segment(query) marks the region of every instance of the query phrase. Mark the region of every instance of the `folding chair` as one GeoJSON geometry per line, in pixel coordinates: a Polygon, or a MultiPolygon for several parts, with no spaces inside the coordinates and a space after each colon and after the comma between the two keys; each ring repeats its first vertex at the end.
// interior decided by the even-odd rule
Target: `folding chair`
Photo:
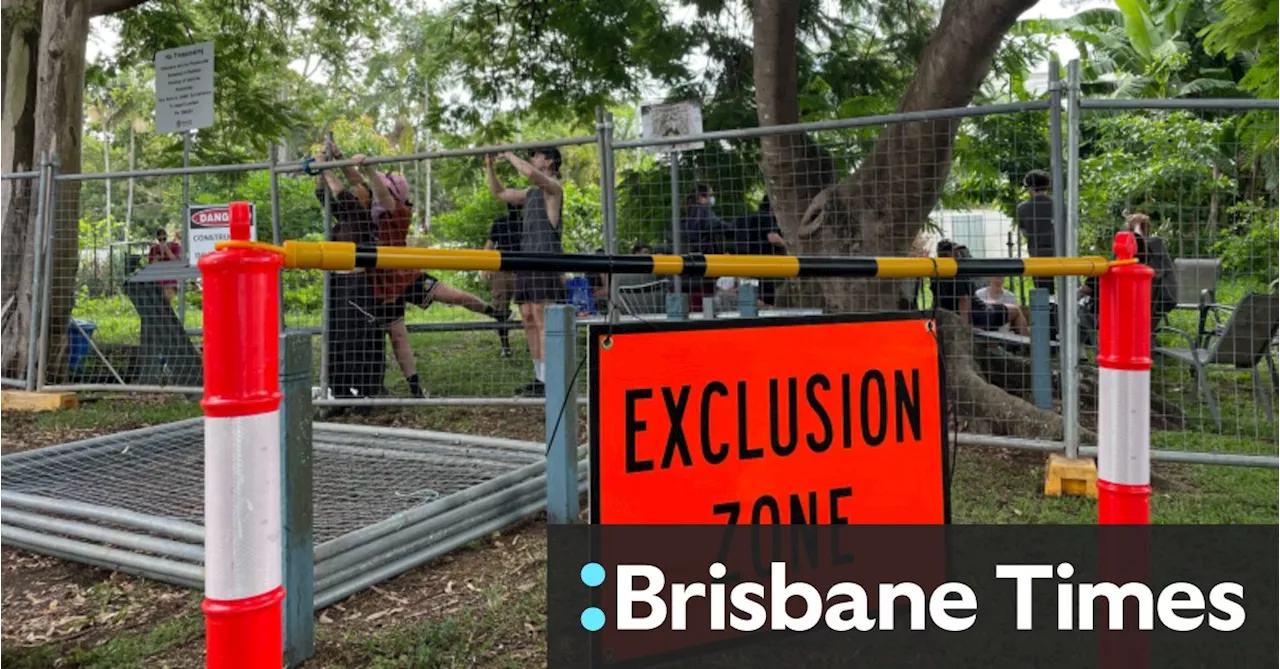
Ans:
{"type": "Polygon", "coordinates": [[[1195,373],[1198,388],[1214,419],[1217,428],[1221,431],[1221,417],[1208,380],[1208,369],[1218,366],[1250,370],[1254,385],[1255,397],[1262,406],[1269,421],[1275,421],[1271,401],[1274,391],[1266,387],[1258,368],[1259,362],[1266,362],[1274,388],[1277,373],[1276,362],[1271,352],[1280,319],[1280,302],[1275,294],[1258,294],[1250,292],[1246,294],[1234,308],[1220,334],[1213,338],[1207,349],[1199,345],[1203,343],[1191,334],[1172,327],[1162,326],[1156,331],[1174,333],[1186,340],[1187,348],[1157,347],[1154,352],[1191,366],[1195,373]]]}
{"type": "Polygon", "coordinates": [[[623,313],[638,317],[646,315],[662,314],[666,313],[666,297],[670,281],[667,278],[643,283],[617,286],[617,306],[623,313]]]}
{"type": "Polygon", "coordinates": [[[1217,258],[1177,258],[1174,262],[1177,285],[1177,302],[1173,309],[1195,310],[1199,313],[1197,333],[1197,347],[1203,348],[1211,332],[1222,325],[1222,317],[1231,309],[1216,302],[1216,287],[1221,271],[1222,260],[1217,258]],[[1212,314],[1215,325],[1211,328],[1209,324],[1209,318],[1212,314]]]}

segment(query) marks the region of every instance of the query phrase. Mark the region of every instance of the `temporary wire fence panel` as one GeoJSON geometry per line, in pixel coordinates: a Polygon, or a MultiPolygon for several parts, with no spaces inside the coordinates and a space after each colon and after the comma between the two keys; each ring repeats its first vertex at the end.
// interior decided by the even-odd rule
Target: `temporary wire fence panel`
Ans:
{"type": "MultiPolygon", "coordinates": [[[[289,310],[286,325],[318,334],[322,361],[320,385],[329,387],[323,398],[332,401],[376,399],[426,403],[443,400],[541,400],[532,385],[537,374],[524,332],[515,276],[508,272],[362,270],[328,276],[328,310],[289,310]]],[[[487,243],[504,250],[519,250],[524,210],[493,195],[482,159],[479,155],[378,163],[372,166],[336,168],[313,177],[292,173],[279,175],[280,191],[307,189],[314,194],[310,201],[297,200],[298,211],[283,206],[286,217],[310,219],[304,238],[373,243],[454,248],[484,248],[487,243]],[[389,210],[375,184],[384,181],[396,204],[389,210]]],[[[600,247],[601,189],[581,169],[584,160],[595,154],[593,145],[561,146],[563,198],[555,244],[565,252],[591,252],[600,247]]],[[[320,294],[325,286],[319,272],[301,272],[286,278],[286,293],[320,294]]],[[[496,169],[502,185],[523,199],[531,183],[504,160],[496,169]]],[[[533,298],[548,302],[564,301],[571,289],[560,276],[533,298]]]]}
{"type": "MultiPolygon", "coordinates": [[[[1025,258],[1028,246],[1017,223],[1017,205],[1032,198],[1023,181],[1032,170],[1043,172],[1045,213],[1042,225],[1052,250],[1052,210],[1049,113],[1040,109],[972,110],[941,120],[904,123],[891,116],[882,121],[784,134],[772,129],[749,133],[720,133],[700,150],[673,153],[652,142],[622,139],[616,155],[619,253],[648,248],[658,253],[726,253],[828,256],[1025,258]]],[[[959,279],[687,279],[667,282],[666,291],[681,291],[693,316],[738,310],[744,285],[751,285],[761,311],[818,310],[826,314],[915,310],[943,319],[953,429],[980,434],[1017,434],[1046,441],[1062,440],[1062,421],[1037,409],[1056,409],[1057,381],[1052,370],[1051,315],[1045,293],[1043,317],[1032,319],[1032,280],[1021,277],[982,277],[959,279]],[[1032,320],[1042,325],[1044,349],[1033,355],[1032,320]],[[971,321],[961,325],[958,313],[966,313],[971,321]]],[[[625,301],[644,302],[651,317],[661,318],[666,310],[659,288],[656,300],[645,294],[655,277],[615,277],[625,301]]],[[[876,355],[874,350],[859,350],[850,355],[876,355]]]]}
{"type": "Polygon", "coordinates": [[[6,220],[30,219],[34,223],[25,227],[14,226],[15,237],[4,239],[4,267],[0,300],[3,305],[3,341],[0,380],[5,388],[27,388],[29,379],[34,382],[36,349],[34,345],[38,337],[39,285],[36,274],[40,268],[36,260],[40,254],[47,229],[44,224],[44,210],[47,206],[46,179],[42,178],[44,167],[37,164],[38,169],[18,174],[5,174],[0,182],[6,220]]]}
{"type": "MultiPolygon", "coordinates": [[[[3,457],[3,524],[6,544],[69,559],[122,567],[129,572],[199,588],[198,567],[202,562],[204,493],[203,421],[198,418],[3,457]]],[[[331,550],[334,542],[354,532],[386,527],[373,538],[386,537],[394,544],[397,530],[412,529],[413,524],[390,521],[434,504],[454,511],[455,522],[436,528],[438,540],[471,527],[493,509],[518,510],[543,491],[535,483],[543,457],[541,444],[389,429],[363,428],[319,423],[313,428],[313,529],[318,555],[339,560],[346,551],[331,550]],[[531,493],[509,499],[500,495],[524,483],[531,493]],[[488,482],[494,490],[488,496],[474,493],[488,482]]],[[[438,519],[443,514],[424,514],[420,520],[438,519]]]]}
{"type": "MultiPolygon", "coordinates": [[[[1256,101],[1241,101],[1233,108],[1227,101],[1209,109],[1085,109],[1080,131],[1091,140],[1080,149],[1080,252],[1103,249],[1118,226],[1128,219],[1141,226],[1145,241],[1139,258],[1155,269],[1152,326],[1156,329],[1151,380],[1152,448],[1231,455],[1273,456],[1277,454],[1276,396],[1277,275],[1277,155],[1274,142],[1277,111],[1245,108],[1256,101]]],[[[1082,308],[1083,356],[1091,360],[1096,342],[1093,295],[1084,295],[1082,308]]],[[[1082,403],[1082,417],[1087,424],[1095,419],[1096,404],[1082,403]]]]}
{"type": "Polygon", "coordinates": [[[54,298],[51,302],[45,385],[74,388],[125,388],[198,392],[203,380],[201,283],[196,262],[201,255],[211,252],[226,223],[218,206],[249,193],[260,192],[255,209],[258,239],[270,239],[269,187],[266,170],[128,177],[85,175],[54,180],[55,239],[64,239],[71,224],[79,235],[73,257],[52,263],[54,298]],[[65,300],[68,289],[74,300],[65,300]]]}
{"type": "MultiPolygon", "coordinates": [[[[940,253],[1019,258],[1063,248],[1067,201],[1079,201],[1079,254],[1108,254],[1107,241],[1130,213],[1146,213],[1169,262],[1159,276],[1177,278],[1156,344],[1152,410],[1155,448],[1275,457],[1275,335],[1266,298],[1276,293],[1276,149],[1264,141],[1277,113],[1258,101],[1127,101],[1083,100],[1078,129],[1066,113],[1056,128],[1046,100],[995,106],[834,120],[789,129],[765,128],[719,131],[689,138],[646,140],[624,125],[594,141],[562,140],[560,175],[564,193],[558,248],[566,252],[700,252],[936,257],[940,253]],[[1078,156],[1055,156],[1053,138],[1081,136],[1078,156]],[[1069,192],[1066,165],[1078,165],[1079,193],[1069,192]],[[702,146],[671,153],[662,142],[702,146]],[[1051,185],[1033,199],[1030,183],[1051,185]]],[[[673,309],[688,318],[737,317],[746,285],[760,314],[911,310],[968,313],[968,328],[949,315],[953,427],[970,435],[1028,438],[1045,447],[1062,441],[1063,388],[1080,392],[1070,409],[1087,446],[1097,421],[1091,290],[1063,298],[1061,281],[1015,277],[967,281],[920,279],[721,279],[560,275],[549,299],[577,304],[580,322],[665,320],[673,309]],[[1067,313],[1080,314],[1080,347],[1064,354],[1080,361],[1075,379],[1063,379],[1062,319],[1067,313]]],[[[84,175],[51,183],[48,216],[54,232],[48,287],[51,320],[36,339],[46,387],[198,390],[201,320],[199,280],[148,262],[158,227],[180,236],[185,211],[180,173],[142,176],[84,175]],[[165,287],[179,286],[165,308],[165,287]]],[[[512,274],[433,270],[404,276],[290,270],[284,274],[284,327],[314,335],[315,396],[320,403],[474,403],[542,402],[512,274]]],[[[372,188],[351,211],[356,185],[386,178],[412,210],[398,213],[405,245],[517,249],[527,213],[491,193],[482,156],[501,152],[493,147],[386,158],[370,169],[332,169],[336,190],[286,156],[274,172],[260,168],[226,174],[189,169],[186,201],[196,204],[246,199],[256,203],[258,239],[327,239],[381,243],[372,188]]],[[[522,192],[530,182],[501,159],[496,172],[502,186],[522,192]]],[[[6,346],[6,384],[23,380],[6,346]]]]}

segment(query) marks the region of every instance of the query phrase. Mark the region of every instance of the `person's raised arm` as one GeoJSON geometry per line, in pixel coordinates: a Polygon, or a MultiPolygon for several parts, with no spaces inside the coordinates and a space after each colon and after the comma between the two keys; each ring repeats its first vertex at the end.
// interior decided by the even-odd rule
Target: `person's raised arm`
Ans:
{"type": "Polygon", "coordinates": [[[389,212],[394,212],[397,208],[397,201],[381,178],[377,175],[375,166],[364,164],[365,156],[361,155],[353,156],[353,161],[366,172],[368,186],[371,190],[374,197],[381,206],[389,212]]]}
{"type": "Polygon", "coordinates": [[[495,197],[507,203],[519,206],[524,204],[527,191],[507,188],[502,183],[496,173],[496,167],[492,156],[486,156],[484,159],[488,186],[495,197]]]}
{"type": "Polygon", "coordinates": [[[344,192],[345,188],[340,179],[330,170],[325,169],[321,173],[321,177],[327,187],[333,196],[336,197],[344,192]]]}
{"type": "MultiPolygon", "coordinates": [[[[343,174],[353,187],[363,184],[363,178],[355,165],[347,165],[342,168],[343,174]]],[[[336,161],[343,160],[344,156],[333,140],[331,136],[326,139],[326,148],[327,158],[336,161]]]]}
{"type": "Polygon", "coordinates": [[[508,160],[521,174],[530,179],[533,183],[544,191],[548,197],[559,198],[563,196],[563,189],[560,183],[552,176],[533,167],[530,163],[510,152],[506,152],[501,155],[508,160]]]}

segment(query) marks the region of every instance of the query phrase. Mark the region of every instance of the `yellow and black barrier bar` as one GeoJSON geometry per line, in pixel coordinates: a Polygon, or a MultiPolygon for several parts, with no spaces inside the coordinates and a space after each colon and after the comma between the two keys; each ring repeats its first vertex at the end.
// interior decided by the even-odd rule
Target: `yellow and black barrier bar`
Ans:
{"type": "Polygon", "coordinates": [[[256,242],[221,241],[217,248],[250,247],[282,252],[286,268],[346,271],[361,268],[477,271],[530,271],[660,275],[664,276],[715,277],[730,276],[776,278],[809,277],[894,278],[1018,276],[1041,277],[1066,276],[1101,276],[1113,262],[1099,256],[1014,259],[780,256],[768,255],[620,255],[516,253],[484,250],[362,246],[346,242],[316,242],[286,241],[283,247],[256,242]]]}

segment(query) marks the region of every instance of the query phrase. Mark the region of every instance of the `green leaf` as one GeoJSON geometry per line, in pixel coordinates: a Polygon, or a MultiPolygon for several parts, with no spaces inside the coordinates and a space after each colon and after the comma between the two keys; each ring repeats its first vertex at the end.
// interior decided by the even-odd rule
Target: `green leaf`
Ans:
{"type": "Polygon", "coordinates": [[[1124,17],[1124,23],[1125,31],[1134,50],[1145,60],[1150,60],[1152,52],[1152,39],[1156,29],[1149,16],[1149,4],[1143,0],[1116,0],[1116,3],[1124,17]]]}

